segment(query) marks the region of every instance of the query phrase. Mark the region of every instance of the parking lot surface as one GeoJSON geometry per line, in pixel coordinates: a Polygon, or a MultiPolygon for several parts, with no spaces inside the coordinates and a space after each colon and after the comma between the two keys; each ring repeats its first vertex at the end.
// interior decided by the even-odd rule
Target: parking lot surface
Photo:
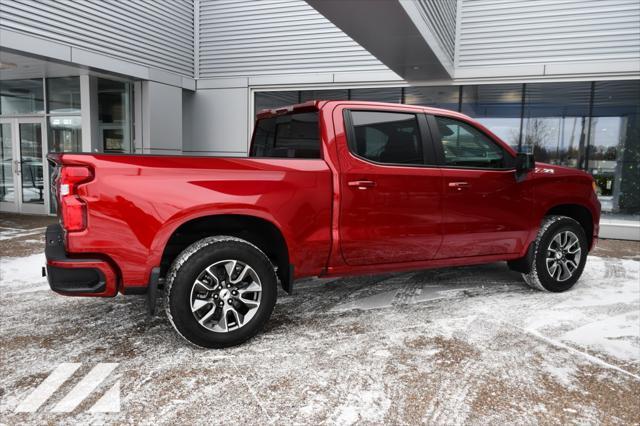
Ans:
{"type": "Polygon", "coordinates": [[[204,350],[189,345],[174,333],[161,307],[155,317],[147,319],[144,297],[118,297],[111,299],[69,298],[52,294],[39,270],[44,261],[39,222],[27,223],[0,221],[3,250],[0,273],[0,424],[72,423],[201,424],[323,424],[416,424],[511,424],[588,423],[629,424],[640,423],[640,260],[636,243],[605,243],[606,252],[590,257],[582,279],[573,290],[559,295],[530,290],[516,274],[500,264],[330,280],[298,281],[294,295],[281,293],[272,318],[263,333],[242,346],[223,350],[204,350]],[[15,413],[15,409],[62,363],[79,363],[78,369],[33,412],[15,413]],[[70,412],[55,412],[59,404],[98,363],[117,363],[111,373],[70,412]],[[95,403],[111,389],[119,390],[118,412],[92,412],[95,403]]]}

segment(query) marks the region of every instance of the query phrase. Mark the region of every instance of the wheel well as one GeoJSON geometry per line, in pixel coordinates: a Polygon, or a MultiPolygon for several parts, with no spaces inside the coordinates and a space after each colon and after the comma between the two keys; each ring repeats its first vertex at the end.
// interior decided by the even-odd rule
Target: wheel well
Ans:
{"type": "Polygon", "coordinates": [[[579,222],[585,231],[586,236],[588,240],[589,247],[591,247],[593,236],[593,219],[589,210],[584,206],[573,204],[567,204],[565,205],[559,205],[554,207],[547,212],[545,216],[554,215],[560,215],[569,217],[579,222]]]}
{"type": "Polygon", "coordinates": [[[290,285],[292,280],[289,262],[288,250],[285,239],[277,227],[270,222],[266,220],[250,216],[236,215],[213,215],[194,219],[183,224],[176,229],[169,239],[163,253],[161,261],[161,276],[165,276],[176,257],[189,245],[203,238],[218,235],[227,235],[243,239],[255,245],[266,254],[277,269],[277,274],[282,286],[286,291],[290,291],[290,285]]]}

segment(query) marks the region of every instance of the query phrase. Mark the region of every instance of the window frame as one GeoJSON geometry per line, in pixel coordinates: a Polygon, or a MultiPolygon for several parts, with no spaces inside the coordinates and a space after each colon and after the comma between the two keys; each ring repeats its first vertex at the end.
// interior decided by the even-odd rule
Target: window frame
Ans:
{"type": "Polygon", "coordinates": [[[515,170],[515,157],[503,146],[492,137],[472,123],[456,117],[438,114],[427,114],[427,120],[433,143],[436,154],[436,158],[440,168],[457,169],[477,170],[486,171],[506,171],[515,170]],[[444,149],[436,117],[440,117],[469,125],[501,150],[506,166],[501,168],[491,167],[486,168],[474,166],[469,166],[451,165],[446,163],[444,149]]]}
{"type": "Polygon", "coordinates": [[[426,116],[423,112],[389,109],[345,108],[343,111],[343,116],[347,146],[349,153],[354,157],[362,161],[379,166],[404,167],[413,167],[432,168],[439,167],[436,152],[434,148],[432,138],[426,116]],[[356,141],[355,130],[353,124],[352,112],[370,112],[414,115],[418,125],[418,129],[422,151],[422,164],[390,163],[376,161],[362,156],[358,154],[355,148],[356,141]]]}

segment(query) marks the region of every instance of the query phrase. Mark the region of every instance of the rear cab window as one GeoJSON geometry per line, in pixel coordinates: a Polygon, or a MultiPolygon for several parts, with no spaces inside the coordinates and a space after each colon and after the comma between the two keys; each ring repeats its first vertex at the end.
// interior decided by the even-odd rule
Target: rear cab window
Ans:
{"type": "Polygon", "coordinates": [[[261,118],[256,123],[249,156],[254,157],[312,159],[321,159],[321,146],[318,115],[318,111],[305,112],[261,118]]]}

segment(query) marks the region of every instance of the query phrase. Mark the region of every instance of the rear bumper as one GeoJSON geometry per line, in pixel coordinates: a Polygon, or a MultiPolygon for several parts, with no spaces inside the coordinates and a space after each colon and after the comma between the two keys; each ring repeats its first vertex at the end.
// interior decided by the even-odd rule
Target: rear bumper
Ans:
{"type": "Polygon", "coordinates": [[[64,235],[61,226],[56,224],[48,226],[46,232],[46,239],[45,254],[47,262],[47,279],[52,290],[63,295],[99,297],[110,297],[116,295],[118,286],[118,278],[113,268],[105,261],[101,259],[83,258],[69,258],[64,248],[64,235]]]}

